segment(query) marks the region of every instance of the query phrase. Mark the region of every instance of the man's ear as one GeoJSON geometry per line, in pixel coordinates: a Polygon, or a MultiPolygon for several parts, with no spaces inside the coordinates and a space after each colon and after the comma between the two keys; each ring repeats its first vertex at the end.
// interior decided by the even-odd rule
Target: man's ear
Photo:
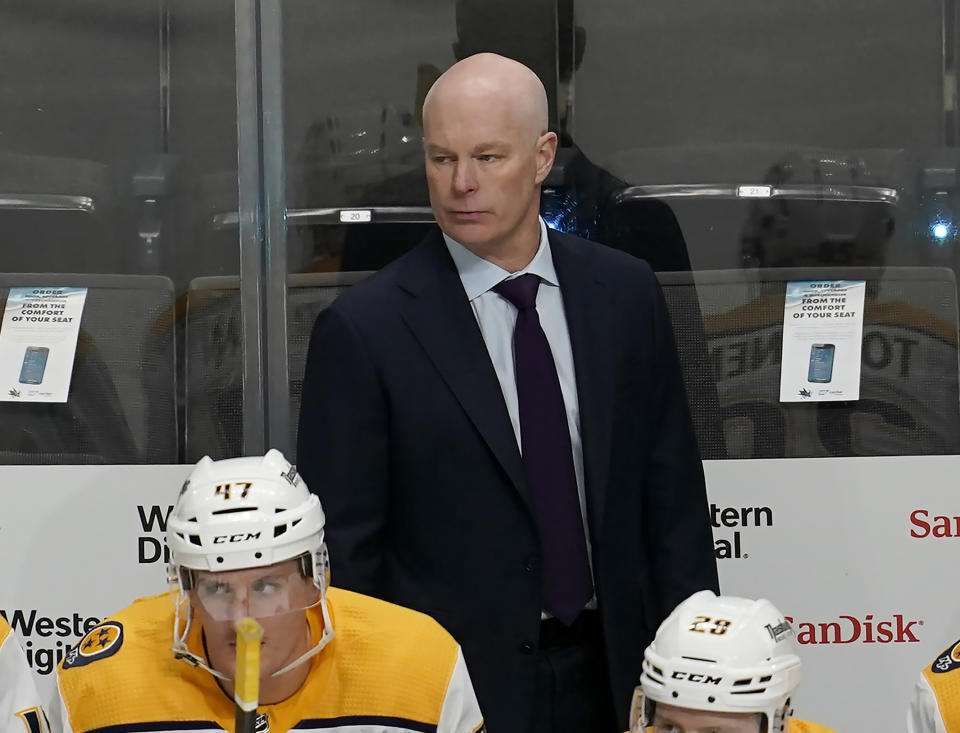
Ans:
{"type": "Polygon", "coordinates": [[[535,182],[538,186],[545,180],[551,169],[554,163],[558,142],[557,135],[551,131],[547,131],[540,136],[537,141],[537,166],[535,182]]]}

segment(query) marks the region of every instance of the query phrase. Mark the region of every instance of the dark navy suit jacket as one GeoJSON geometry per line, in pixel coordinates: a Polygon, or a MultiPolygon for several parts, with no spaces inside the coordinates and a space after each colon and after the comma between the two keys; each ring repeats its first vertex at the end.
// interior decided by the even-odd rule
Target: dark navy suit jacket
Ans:
{"type": "MultiPolygon", "coordinates": [[[[298,442],[298,468],[326,510],[333,582],[338,586],[380,597],[433,615],[460,642],[490,731],[505,733],[528,730],[535,696],[536,647],[542,606],[537,534],[522,462],[496,374],[452,260],[438,229],[415,249],[344,294],[318,317],[312,335],[304,382],[298,442]]],[[[693,591],[718,585],[702,470],[668,316],[655,276],[644,261],[586,240],[550,231],[549,239],[564,302],[577,379],[588,513],[596,587],[616,711],[623,730],[644,650],[664,616],[693,591]]]]}

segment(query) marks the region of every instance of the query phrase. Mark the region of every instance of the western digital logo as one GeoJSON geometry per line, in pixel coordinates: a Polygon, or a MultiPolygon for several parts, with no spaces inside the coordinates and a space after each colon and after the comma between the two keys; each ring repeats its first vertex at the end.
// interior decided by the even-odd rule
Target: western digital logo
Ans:
{"type": "Polygon", "coordinates": [[[24,639],[23,645],[28,664],[41,675],[49,675],[67,652],[70,638],[80,638],[99,623],[100,619],[93,617],[85,617],[76,612],[69,616],[52,617],[42,615],[35,609],[26,610],[14,608],[9,611],[0,608],[0,613],[14,630],[24,639]]]}
{"type": "Polygon", "coordinates": [[[173,505],[162,507],[158,505],[138,505],[137,510],[142,533],[138,538],[138,563],[143,564],[149,564],[158,562],[169,563],[169,549],[166,545],[165,535],[168,518],[173,509],[173,505]]]}
{"type": "Polygon", "coordinates": [[[730,536],[718,538],[715,530],[715,555],[717,559],[746,559],[750,555],[744,550],[742,533],[739,528],[746,527],[773,527],[773,512],[770,506],[724,507],[711,503],[711,522],[714,529],[731,528],[736,528],[730,536]]]}

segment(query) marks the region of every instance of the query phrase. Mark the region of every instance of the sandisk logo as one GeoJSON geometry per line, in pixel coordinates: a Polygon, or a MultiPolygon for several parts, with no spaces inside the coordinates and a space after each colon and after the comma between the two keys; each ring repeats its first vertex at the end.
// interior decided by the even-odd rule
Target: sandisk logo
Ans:
{"type": "Polygon", "coordinates": [[[882,644],[893,643],[917,643],[919,640],[916,635],[915,627],[924,625],[923,620],[906,620],[902,614],[894,614],[892,618],[883,620],[875,620],[873,614],[867,614],[863,618],[847,615],[838,615],[837,620],[820,622],[800,621],[787,617],[796,630],[798,644],[848,644],[857,642],[867,644],[878,643],[882,644]]]}
{"type": "Polygon", "coordinates": [[[706,684],[711,684],[718,685],[722,682],[722,677],[714,677],[709,675],[698,673],[689,673],[677,670],[672,672],[671,676],[673,679],[684,680],[706,684]]]}
{"type": "Polygon", "coordinates": [[[244,533],[220,536],[215,536],[213,540],[213,544],[232,543],[241,542],[253,539],[258,539],[261,535],[260,531],[255,533],[244,533]]]}
{"type": "Polygon", "coordinates": [[[960,516],[935,515],[931,518],[929,512],[925,509],[917,509],[910,514],[910,522],[912,526],[910,536],[914,538],[924,538],[928,537],[941,538],[947,538],[960,537],[960,516]]]}

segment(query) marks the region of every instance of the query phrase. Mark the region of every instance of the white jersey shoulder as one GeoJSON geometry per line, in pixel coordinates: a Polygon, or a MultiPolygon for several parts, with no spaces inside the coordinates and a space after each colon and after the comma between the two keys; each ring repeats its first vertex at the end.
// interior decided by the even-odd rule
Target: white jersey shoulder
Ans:
{"type": "Polygon", "coordinates": [[[5,620],[0,615],[0,733],[49,733],[49,724],[38,693],[33,672],[29,666],[17,639],[5,620]]]}
{"type": "Polygon", "coordinates": [[[907,712],[907,733],[945,733],[957,731],[960,724],[960,641],[957,641],[942,652],[922,671],[915,688],[914,695],[907,712]]]}
{"type": "Polygon", "coordinates": [[[907,733],[947,733],[939,708],[936,697],[927,679],[921,675],[917,682],[913,697],[908,708],[907,721],[907,733]]]}
{"type": "Polygon", "coordinates": [[[458,647],[458,655],[456,664],[447,689],[437,728],[437,733],[485,733],[485,725],[462,652],[458,647]]]}

